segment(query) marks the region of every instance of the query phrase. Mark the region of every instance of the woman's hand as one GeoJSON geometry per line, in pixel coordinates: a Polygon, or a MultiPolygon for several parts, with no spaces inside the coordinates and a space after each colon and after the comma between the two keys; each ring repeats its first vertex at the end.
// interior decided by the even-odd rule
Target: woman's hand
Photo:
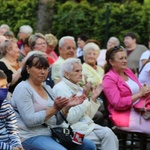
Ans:
{"type": "Polygon", "coordinates": [[[83,94],[87,96],[88,98],[88,96],[91,91],[92,87],[92,83],[90,82],[88,82],[84,85],[83,90],[83,94]]]}
{"type": "Polygon", "coordinates": [[[64,97],[58,97],[54,100],[54,104],[53,107],[58,110],[60,110],[64,107],[69,103],[69,99],[68,99],[64,97]]]}
{"type": "Polygon", "coordinates": [[[46,110],[46,114],[45,121],[46,121],[51,117],[54,115],[64,107],[67,106],[67,105],[69,101],[70,100],[64,97],[58,97],[54,100],[54,104],[53,107],[51,107],[47,109],[46,110]]]}
{"type": "Polygon", "coordinates": [[[72,107],[80,104],[84,102],[83,101],[87,98],[86,95],[82,94],[81,96],[72,95],[69,99],[69,102],[67,106],[72,107]]]}
{"type": "Polygon", "coordinates": [[[65,115],[66,115],[71,107],[78,105],[82,103],[83,103],[83,101],[87,98],[86,95],[82,94],[81,96],[76,96],[76,94],[72,95],[69,99],[69,101],[66,107],[63,108],[63,111],[65,115]]]}
{"type": "Polygon", "coordinates": [[[96,86],[95,86],[92,91],[92,97],[91,95],[92,100],[96,102],[97,97],[99,96],[103,89],[101,84],[100,84],[96,86]]]}
{"type": "Polygon", "coordinates": [[[141,97],[144,96],[148,96],[146,95],[150,94],[150,86],[145,84],[144,84],[140,90],[141,97]]]}
{"type": "Polygon", "coordinates": [[[17,146],[19,147],[13,147],[12,150],[24,150],[22,146],[17,146]]]}

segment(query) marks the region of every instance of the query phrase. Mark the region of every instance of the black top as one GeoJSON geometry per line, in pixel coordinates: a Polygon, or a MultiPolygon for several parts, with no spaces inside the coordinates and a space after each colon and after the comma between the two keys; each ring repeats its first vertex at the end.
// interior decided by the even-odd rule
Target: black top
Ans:
{"type": "Polygon", "coordinates": [[[78,57],[81,61],[82,65],[84,62],[83,55],[78,57]]]}
{"type": "MultiPolygon", "coordinates": [[[[12,79],[13,72],[7,68],[7,67],[4,62],[0,61],[0,70],[3,70],[7,77],[7,82],[10,83],[11,83],[12,79]]],[[[14,89],[18,83],[22,81],[21,77],[14,85],[10,86],[9,87],[9,92],[13,93],[14,89]]]]}

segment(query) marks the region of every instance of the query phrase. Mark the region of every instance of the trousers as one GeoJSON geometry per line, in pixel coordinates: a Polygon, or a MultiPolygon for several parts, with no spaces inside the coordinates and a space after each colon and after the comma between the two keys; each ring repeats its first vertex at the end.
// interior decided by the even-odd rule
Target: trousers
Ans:
{"type": "MultiPolygon", "coordinates": [[[[48,136],[40,135],[42,136],[38,136],[32,137],[28,139],[23,142],[22,143],[23,148],[26,150],[67,150],[67,149],[55,141],[52,137],[48,136]]],[[[71,150],[96,150],[96,146],[95,143],[88,139],[85,139],[84,137],[83,143],[82,145],[78,145],[74,147],[71,148],[71,150]]]]}

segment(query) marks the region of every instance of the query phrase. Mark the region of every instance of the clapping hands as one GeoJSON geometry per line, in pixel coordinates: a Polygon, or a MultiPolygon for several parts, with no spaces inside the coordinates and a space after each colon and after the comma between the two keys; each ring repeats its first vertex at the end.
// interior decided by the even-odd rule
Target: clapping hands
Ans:
{"type": "Polygon", "coordinates": [[[72,107],[80,104],[84,102],[83,101],[88,97],[84,94],[83,94],[80,96],[73,95],[69,98],[69,102],[67,106],[72,107]]]}
{"type": "Polygon", "coordinates": [[[62,97],[57,97],[54,102],[54,106],[57,110],[61,110],[62,108],[65,112],[69,112],[67,111],[72,107],[80,104],[84,102],[83,101],[88,97],[84,94],[83,94],[80,96],[76,96],[76,94],[72,95],[72,96],[68,98],[62,97]]]}
{"type": "Polygon", "coordinates": [[[54,106],[53,107],[58,110],[60,110],[64,107],[67,106],[68,102],[69,104],[69,99],[64,97],[57,97],[54,101],[54,106]]]}
{"type": "Polygon", "coordinates": [[[88,82],[84,85],[83,90],[83,94],[87,96],[88,97],[90,92],[91,92],[92,87],[92,83],[90,82],[88,82]]]}
{"type": "Polygon", "coordinates": [[[93,88],[91,82],[87,82],[84,87],[83,90],[83,94],[84,94],[88,97],[90,92],[92,92],[91,97],[93,101],[96,101],[97,97],[99,96],[102,91],[102,89],[103,89],[101,84],[97,85],[94,87],[93,88]]]}
{"type": "Polygon", "coordinates": [[[93,86],[92,92],[92,96],[91,97],[93,101],[96,101],[97,97],[99,96],[103,89],[101,84],[98,85],[94,87],[93,86]]]}

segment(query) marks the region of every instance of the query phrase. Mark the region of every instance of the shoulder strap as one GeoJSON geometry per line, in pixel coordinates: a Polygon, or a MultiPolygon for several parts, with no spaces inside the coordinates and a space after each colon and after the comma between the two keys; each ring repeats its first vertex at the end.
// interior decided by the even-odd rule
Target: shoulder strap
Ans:
{"type": "Polygon", "coordinates": [[[63,115],[61,111],[60,114],[61,116],[68,125],[68,129],[69,129],[72,136],[73,136],[73,131],[70,125],[67,120],[63,115]]]}
{"type": "Polygon", "coordinates": [[[43,86],[44,89],[50,98],[54,101],[53,97],[52,97],[45,87],[43,86]]]}

